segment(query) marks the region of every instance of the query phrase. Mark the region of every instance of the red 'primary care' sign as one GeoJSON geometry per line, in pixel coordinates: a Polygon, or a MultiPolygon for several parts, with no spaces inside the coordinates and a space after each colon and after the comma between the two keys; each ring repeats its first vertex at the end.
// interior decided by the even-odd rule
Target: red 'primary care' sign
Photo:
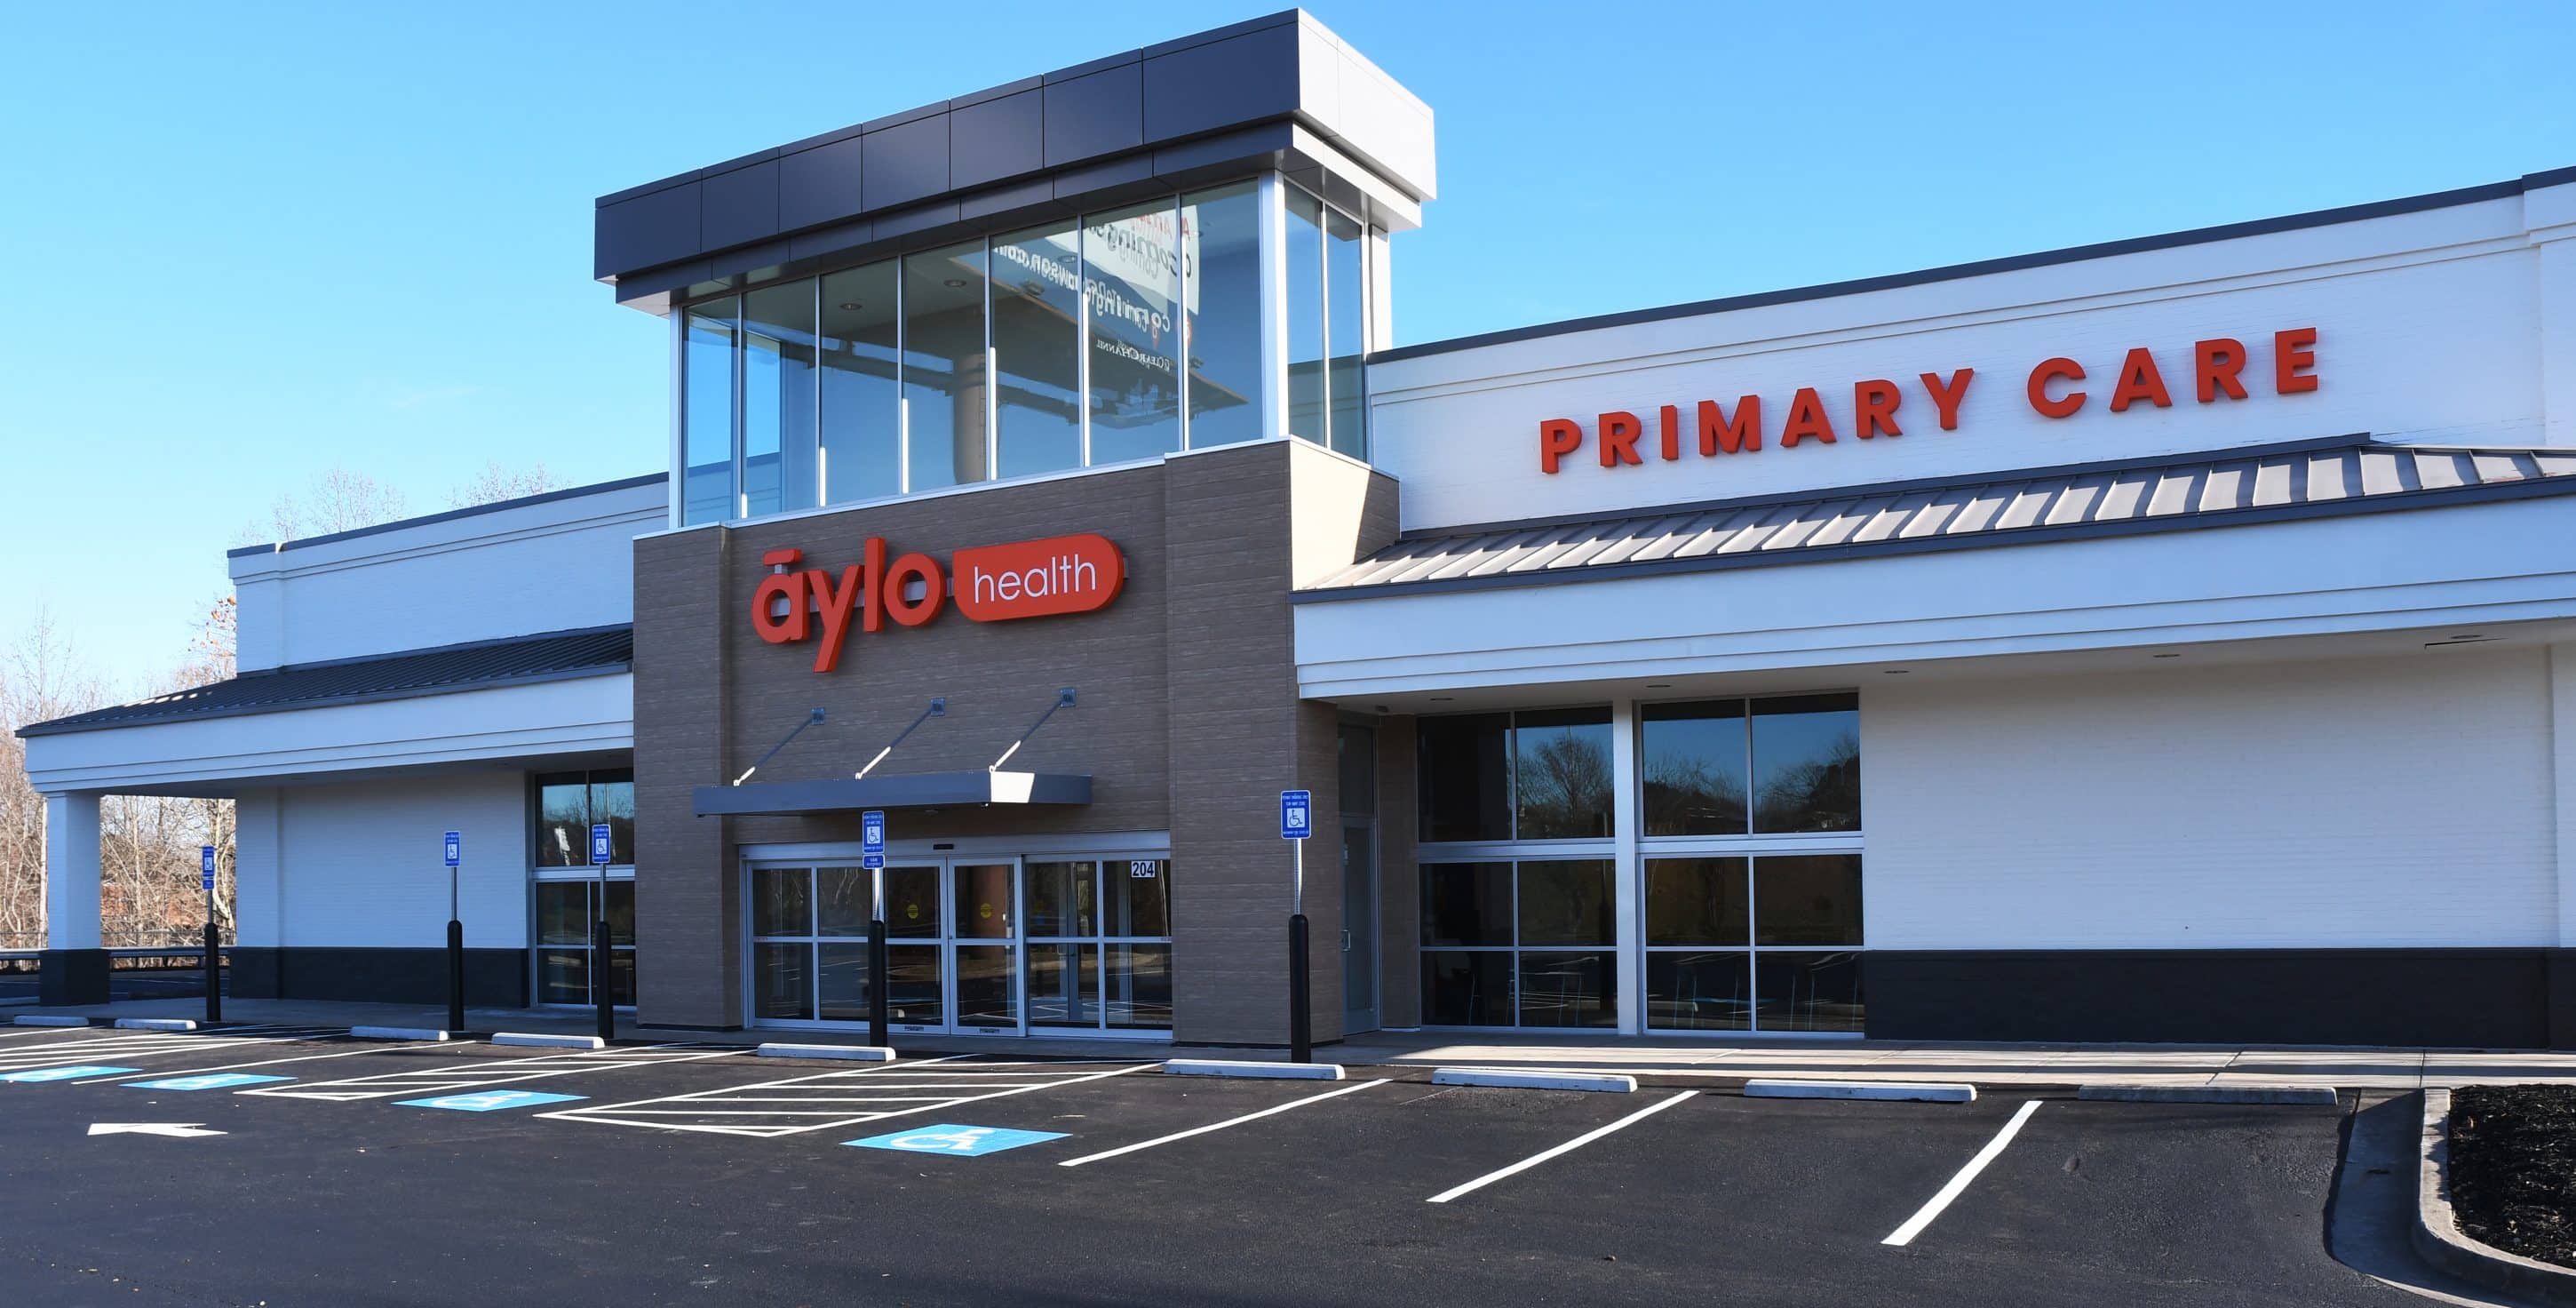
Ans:
{"type": "Polygon", "coordinates": [[[800,548],[764,552],[760,562],[773,570],[754,587],[750,614],[756,633],[770,644],[799,642],[821,633],[813,669],[820,674],[835,669],[854,620],[861,632],[878,632],[886,620],[908,627],[922,626],[936,618],[949,597],[971,621],[990,622],[1088,612],[1107,606],[1122,589],[1126,571],[1123,556],[1105,537],[1086,533],[957,550],[946,573],[928,554],[906,553],[888,560],[885,540],[871,536],[864,542],[861,562],[844,567],[837,579],[825,568],[793,570],[804,557],[800,548]]]}
{"type": "MultiPolygon", "coordinates": [[[[1716,399],[1702,399],[1688,415],[1679,405],[1661,405],[1653,450],[1664,462],[1681,460],[1687,442],[1703,457],[1760,452],[1767,429],[1781,449],[1809,441],[1837,443],[1837,411],[1814,386],[1797,389],[1780,424],[1766,429],[1762,395],[1741,395],[1731,409],[1716,399]]],[[[2198,404],[2249,398],[2245,377],[2251,355],[2242,341],[2223,337],[2192,342],[2187,373],[2178,370],[2176,385],[2187,384],[2198,404]]],[[[2034,365],[2024,379],[2024,398],[2034,412],[2049,419],[2069,418],[2087,405],[2086,369],[2072,358],[2054,357],[2034,365]]],[[[2108,411],[2121,412],[2139,404],[2168,409],[2176,400],[2154,351],[2143,346],[2130,349],[2109,379],[2108,411]]],[[[1856,381],[1843,430],[1863,440],[1903,435],[1898,417],[1907,389],[1889,378],[1856,381]]],[[[2277,395],[2317,391],[2315,327],[2275,331],[2271,341],[2271,389],[2277,395]]],[[[1610,411],[1597,415],[1594,440],[1598,465],[1608,470],[1647,462],[1638,444],[1647,433],[1645,422],[1633,411],[1610,411]]],[[[1977,370],[1962,367],[1947,375],[1924,371],[1917,380],[1941,430],[1957,430],[1961,405],[1977,370]]],[[[1562,460],[1581,449],[1586,433],[1574,419],[1553,418],[1538,424],[1541,472],[1556,475],[1562,460]]]]}

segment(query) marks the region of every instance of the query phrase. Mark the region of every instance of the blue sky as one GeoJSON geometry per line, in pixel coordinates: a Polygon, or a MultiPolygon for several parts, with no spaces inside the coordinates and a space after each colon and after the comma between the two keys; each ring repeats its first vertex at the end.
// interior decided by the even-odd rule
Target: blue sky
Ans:
{"type": "MultiPolygon", "coordinates": [[[[222,554],[286,492],[337,464],[400,485],[413,512],[434,511],[490,460],[588,482],[658,469],[667,432],[664,334],[588,278],[592,201],[598,194],[922,103],[1268,11],[1270,4],[851,4],[766,8],[551,2],[537,4],[0,6],[0,247],[10,271],[0,313],[0,445],[17,480],[1,530],[0,649],[45,609],[104,677],[130,691],[179,657],[198,609],[225,590],[222,554]]],[[[1416,342],[1580,315],[1861,276],[2438,190],[2576,164],[2576,6],[1828,6],[1319,2],[1313,12],[1435,107],[1442,193],[1394,254],[1397,341],[1416,342]]]]}

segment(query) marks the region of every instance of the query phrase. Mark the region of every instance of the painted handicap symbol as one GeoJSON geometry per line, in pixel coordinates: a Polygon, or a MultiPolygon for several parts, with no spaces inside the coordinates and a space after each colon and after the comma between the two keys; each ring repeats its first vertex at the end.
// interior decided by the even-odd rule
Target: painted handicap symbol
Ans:
{"type": "Polygon", "coordinates": [[[190,1076],[148,1081],[126,1083],[126,1088],[178,1091],[198,1091],[256,1084],[289,1081],[295,1079],[288,1076],[228,1073],[190,1076]]]}
{"type": "Polygon", "coordinates": [[[974,1157],[1064,1138],[1065,1134],[950,1124],[935,1124],[929,1126],[846,1142],[850,1146],[914,1153],[931,1153],[974,1157]]]}
{"type": "Polygon", "coordinates": [[[18,1071],[0,1074],[0,1082],[17,1083],[35,1083],[118,1075],[136,1072],[134,1068],[101,1066],[67,1066],[18,1071]]]}
{"type": "Polygon", "coordinates": [[[522,1091],[485,1091],[403,1101],[397,1101],[398,1105],[471,1112],[486,1112],[546,1104],[582,1100],[585,1096],[522,1091]]]}

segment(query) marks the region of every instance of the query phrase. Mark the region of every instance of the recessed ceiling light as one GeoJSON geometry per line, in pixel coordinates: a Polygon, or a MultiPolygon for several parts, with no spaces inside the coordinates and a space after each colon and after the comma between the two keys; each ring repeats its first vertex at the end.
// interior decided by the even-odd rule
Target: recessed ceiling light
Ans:
{"type": "Polygon", "coordinates": [[[966,279],[958,278],[948,278],[943,280],[943,285],[950,288],[964,288],[970,284],[966,279]]]}
{"type": "Polygon", "coordinates": [[[2156,653],[2151,656],[2156,659],[2176,659],[2182,656],[2178,653],[2156,653]]]}
{"type": "Polygon", "coordinates": [[[2475,640],[2486,639],[2481,633],[2465,633],[2463,634],[2456,634],[2448,638],[2454,640],[2475,640]]]}
{"type": "Polygon", "coordinates": [[[1648,689],[1667,689],[1671,688],[1672,683],[1648,683],[1645,688],[1648,689]]]}
{"type": "Polygon", "coordinates": [[[855,311],[860,310],[863,306],[861,302],[841,302],[838,307],[844,311],[855,311]]]}
{"type": "Polygon", "coordinates": [[[1440,703],[1453,702],[1454,697],[1446,696],[1429,697],[1429,702],[1440,703]]]}
{"type": "Polygon", "coordinates": [[[1910,669],[1883,669],[1884,675],[1906,675],[1910,674],[1910,669]]]}

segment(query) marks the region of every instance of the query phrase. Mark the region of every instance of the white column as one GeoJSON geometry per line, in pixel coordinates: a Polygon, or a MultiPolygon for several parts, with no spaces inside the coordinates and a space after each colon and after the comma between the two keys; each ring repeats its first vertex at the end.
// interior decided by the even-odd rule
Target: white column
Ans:
{"type": "Polygon", "coordinates": [[[102,948],[101,895],[100,796],[94,793],[62,793],[46,795],[45,897],[47,930],[46,948],[56,950],[102,948]]]}
{"type": "Polygon", "coordinates": [[[1257,212],[1258,252],[1261,268],[1261,350],[1263,385],[1262,438],[1279,439],[1289,436],[1287,370],[1289,294],[1285,241],[1284,191],[1279,175],[1265,172],[1257,180],[1257,212]]]}
{"type": "Polygon", "coordinates": [[[2551,646],[2549,657],[2554,803],[2557,940],[2560,948],[2576,948],[2576,642],[2551,646]]]}
{"type": "Polygon", "coordinates": [[[2538,255],[2539,358],[2544,442],[2554,446],[2576,446],[2576,181],[2527,190],[2524,196],[2524,223],[2538,255]]]}
{"type": "Polygon", "coordinates": [[[1642,1032],[1644,965],[1639,839],[1642,817],[1635,701],[1622,699],[1613,701],[1611,717],[1612,740],[1615,939],[1618,945],[1618,987],[1616,1009],[1619,1031],[1631,1034],[1642,1032]]]}

